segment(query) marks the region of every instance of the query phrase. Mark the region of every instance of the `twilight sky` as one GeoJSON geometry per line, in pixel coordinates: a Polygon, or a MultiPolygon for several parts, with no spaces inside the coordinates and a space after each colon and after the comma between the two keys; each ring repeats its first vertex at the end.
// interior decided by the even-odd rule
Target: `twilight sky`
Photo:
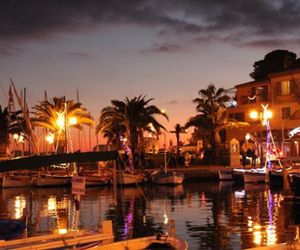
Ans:
{"type": "Polygon", "coordinates": [[[166,110],[170,119],[169,123],[162,123],[171,130],[177,123],[184,124],[188,118],[196,114],[192,100],[198,96],[198,90],[206,88],[209,83],[213,83],[218,87],[230,88],[237,84],[250,81],[249,73],[253,70],[253,63],[263,58],[265,54],[275,49],[286,49],[299,55],[299,42],[300,2],[296,0],[179,0],[30,0],[23,1],[10,0],[0,0],[0,103],[6,107],[9,82],[11,77],[19,90],[26,87],[28,103],[30,108],[43,98],[44,89],[50,97],[66,95],[67,99],[76,99],[76,90],[79,90],[80,100],[96,119],[102,108],[110,104],[110,100],[143,95],[154,99],[153,104],[166,110]]]}

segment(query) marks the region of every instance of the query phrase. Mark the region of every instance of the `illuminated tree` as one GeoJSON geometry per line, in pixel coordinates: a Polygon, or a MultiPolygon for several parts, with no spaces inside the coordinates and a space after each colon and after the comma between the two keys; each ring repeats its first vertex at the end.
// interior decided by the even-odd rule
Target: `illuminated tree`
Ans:
{"type": "Polygon", "coordinates": [[[41,101],[39,105],[36,105],[32,108],[34,109],[33,113],[36,117],[32,118],[33,126],[45,128],[54,135],[54,142],[57,147],[57,152],[64,152],[66,148],[67,144],[66,139],[66,130],[73,128],[71,127],[81,130],[83,129],[83,125],[91,126],[94,125],[94,120],[86,109],[82,107],[82,104],[78,102],[74,102],[73,100],[67,100],[63,97],[55,97],[49,101],[47,100],[41,101]],[[67,121],[65,124],[65,120],[67,121]]]}

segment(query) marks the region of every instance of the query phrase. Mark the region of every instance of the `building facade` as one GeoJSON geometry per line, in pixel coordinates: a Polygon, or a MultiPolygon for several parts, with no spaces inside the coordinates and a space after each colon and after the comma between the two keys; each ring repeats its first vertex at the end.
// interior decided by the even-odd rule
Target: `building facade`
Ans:
{"type": "Polygon", "coordinates": [[[300,70],[287,71],[269,75],[267,80],[263,81],[254,81],[241,84],[235,86],[236,92],[237,106],[228,108],[227,113],[227,117],[249,123],[248,127],[229,129],[227,131],[226,141],[228,142],[233,138],[239,140],[242,146],[248,144],[249,136],[253,146],[255,144],[259,146],[259,154],[263,154],[266,147],[267,139],[267,127],[262,124],[264,107],[268,108],[272,115],[269,119],[272,138],[269,138],[271,144],[277,148],[282,156],[297,156],[300,154],[299,147],[300,140],[295,136],[292,141],[288,133],[300,125],[300,70]],[[257,116],[253,116],[255,110],[257,116]],[[249,134],[247,140],[245,134],[249,134]]]}

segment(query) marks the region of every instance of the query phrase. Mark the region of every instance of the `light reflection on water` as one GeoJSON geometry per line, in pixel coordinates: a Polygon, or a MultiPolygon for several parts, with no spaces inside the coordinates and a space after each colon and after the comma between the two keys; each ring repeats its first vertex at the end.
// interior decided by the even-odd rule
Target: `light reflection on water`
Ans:
{"type": "MultiPolygon", "coordinates": [[[[263,245],[271,245],[292,240],[295,236],[295,211],[300,210],[298,203],[284,202],[281,189],[274,190],[263,184],[257,184],[241,186],[236,186],[231,182],[207,182],[200,181],[187,183],[176,187],[148,185],[142,185],[143,195],[137,187],[118,188],[118,197],[114,197],[114,193],[111,187],[87,188],[85,196],[81,197],[79,223],[79,228],[98,230],[102,221],[106,219],[112,219],[117,240],[125,239],[154,234],[162,229],[170,219],[175,219],[176,234],[188,241],[190,249],[243,249],[263,245]]],[[[0,190],[0,218],[21,218],[25,206],[29,216],[28,225],[28,234],[32,235],[54,231],[63,231],[74,227],[74,205],[72,196],[69,188],[18,188],[0,190]]]]}

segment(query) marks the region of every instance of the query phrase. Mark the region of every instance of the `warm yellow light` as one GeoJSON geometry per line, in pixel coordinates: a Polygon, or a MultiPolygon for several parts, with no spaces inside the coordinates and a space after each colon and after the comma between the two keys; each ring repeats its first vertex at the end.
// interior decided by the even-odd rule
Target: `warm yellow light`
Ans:
{"type": "Polygon", "coordinates": [[[168,221],[168,216],[166,212],[165,212],[163,216],[163,222],[166,226],[167,225],[169,220],[168,221]]]}
{"type": "Polygon", "coordinates": [[[251,111],[250,114],[250,118],[253,119],[258,119],[259,117],[259,113],[256,111],[251,111]]]}
{"type": "Polygon", "coordinates": [[[77,118],[75,117],[70,117],[69,120],[69,125],[73,125],[77,124],[77,118]]]}
{"type": "Polygon", "coordinates": [[[16,196],[15,199],[15,215],[14,215],[16,219],[20,219],[23,215],[24,208],[26,207],[26,201],[24,197],[22,196],[16,196]]]}
{"type": "Polygon", "coordinates": [[[165,109],[161,109],[161,113],[164,113],[162,114],[166,113],[166,110],[165,109]]]}
{"type": "Polygon", "coordinates": [[[268,111],[270,110],[266,111],[266,115],[265,113],[267,119],[273,118],[272,117],[272,111],[268,111]]]}
{"type": "Polygon", "coordinates": [[[154,131],[155,129],[152,123],[149,123],[148,126],[151,131],[154,131]]]}
{"type": "Polygon", "coordinates": [[[13,134],[13,139],[14,139],[19,143],[24,143],[24,134],[22,133],[20,134],[13,134]]]}
{"type": "Polygon", "coordinates": [[[65,228],[60,228],[59,230],[58,228],[58,233],[61,234],[65,234],[69,231],[65,228]]]}
{"type": "Polygon", "coordinates": [[[50,133],[47,135],[46,135],[45,139],[49,144],[53,144],[54,142],[54,134],[50,133]]]}
{"type": "Polygon", "coordinates": [[[245,137],[246,140],[249,140],[251,137],[249,133],[247,133],[245,137]]]}
{"type": "Polygon", "coordinates": [[[51,211],[55,211],[56,209],[56,198],[55,197],[52,197],[48,198],[48,210],[51,211]]]}
{"type": "Polygon", "coordinates": [[[60,113],[57,112],[57,116],[56,123],[60,130],[64,130],[65,124],[64,112],[60,113]]]}

